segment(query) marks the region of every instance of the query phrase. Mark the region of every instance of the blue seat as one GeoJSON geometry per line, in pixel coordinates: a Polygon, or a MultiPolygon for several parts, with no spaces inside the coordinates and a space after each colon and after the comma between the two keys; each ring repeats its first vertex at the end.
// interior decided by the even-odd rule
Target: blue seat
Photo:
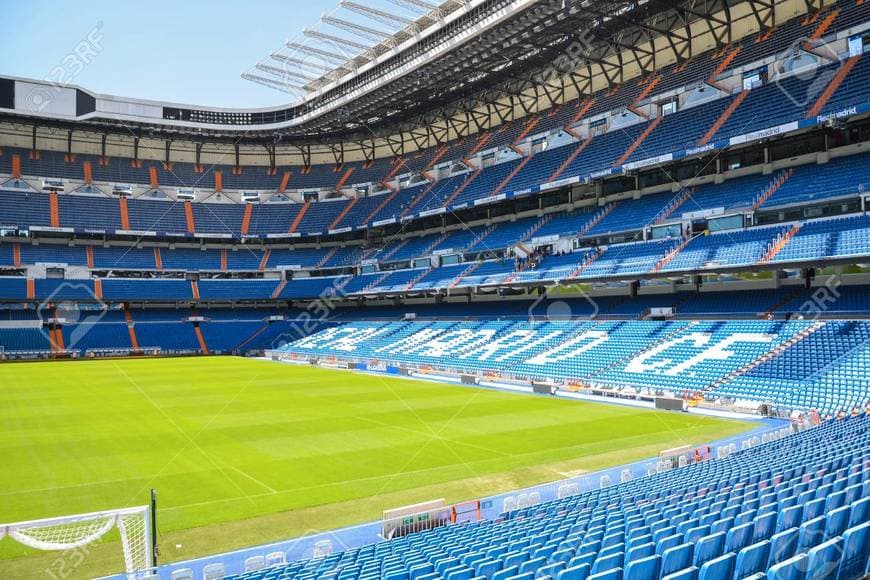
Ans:
{"type": "Polygon", "coordinates": [[[557,562],[545,566],[538,570],[538,577],[544,577],[555,578],[558,574],[560,572],[565,568],[565,564],[562,562],[557,562]]]}
{"type": "Polygon", "coordinates": [[[462,565],[446,570],[443,575],[446,580],[470,580],[475,577],[473,569],[464,565],[462,565]]]}
{"type": "Polygon", "coordinates": [[[798,505],[786,508],[780,511],[777,519],[776,530],[777,532],[781,532],[787,529],[800,526],[803,518],[803,506],[798,505]]]}
{"type": "Polygon", "coordinates": [[[847,505],[835,509],[828,513],[825,519],[824,534],[824,539],[829,540],[844,533],[848,526],[851,513],[851,506],[847,505]]]}
{"type": "Polygon", "coordinates": [[[828,540],[809,550],[807,554],[808,558],[807,569],[807,578],[813,580],[836,580],[838,569],[842,558],[844,541],[840,536],[832,539],[828,540]]]}
{"type": "Polygon", "coordinates": [[[625,578],[632,580],[658,580],[661,563],[661,556],[657,554],[642,558],[632,560],[625,566],[625,578]]]}
{"type": "Polygon", "coordinates": [[[808,557],[804,554],[799,554],[774,565],[769,568],[767,576],[768,580],[805,580],[808,561],[808,557]]]}
{"type": "Polygon", "coordinates": [[[655,545],[651,542],[649,542],[644,544],[638,545],[632,548],[626,553],[625,560],[626,565],[633,561],[646,558],[655,555],[655,545]]]}
{"type": "Polygon", "coordinates": [[[754,528],[754,524],[750,522],[742,525],[738,525],[728,530],[725,542],[724,551],[737,553],[743,548],[749,545],[752,541],[754,528]]]}
{"type": "Polygon", "coordinates": [[[491,576],[491,580],[505,580],[511,578],[519,573],[519,566],[514,565],[516,566],[506,567],[496,572],[491,576]]]}
{"type": "Polygon", "coordinates": [[[561,571],[556,578],[556,580],[585,580],[589,575],[591,568],[591,564],[582,564],[577,566],[569,567],[561,571]]]}
{"type": "Polygon", "coordinates": [[[697,543],[695,547],[693,565],[700,568],[704,563],[721,555],[722,553],[726,537],[726,532],[719,532],[700,539],[697,543]]]}
{"type": "Polygon", "coordinates": [[[662,555],[661,574],[663,577],[687,568],[692,565],[692,559],[694,551],[694,544],[682,544],[668,549],[662,555]]]}
{"type": "Polygon", "coordinates": [[[546,557],[540,556],[542,557],[533,558],[523,563],[520,567],[520,573],[523,574],[531,572],[531,573],[535,573],[541,568],[546,565],[547,561],[546,557]]]}
{"type": "Polygon", "coordinates": [[[699,580],[731,580],[733,575],[736,557],[734,553],[728,553],[717,557],[706,562],[700,569],[698,577],[699,580]]]}
{"type": "Polygon", "coordinates": [[[777,514],[774,512],[757,516],[754,522],[753,542],[758,542],[762,540],[766,540],[771,538],[775,531],[776,526],[777,514]]]}
{"type": "Polygon", "coordinates": [[[870,552],[867,548],[870,543],[870,522],[866,522],[858,526],[850,528],[843,534],[843,552],[837,577],[838,580],[848,580],[859,577],[866,564],[870,563],[870,552]]]}
{"type": "Polygon", "coordinates": [[[769,555],[770,543],[767,539],[741,549],[737,555],[735,566],[735,579],[747,577],[753,574],[762,572],[766,570],[769,555]]]}
{"type": "Polygon", "coordinates": [[[622,566],[624,559],[624,554],[621,552],[598,558],[594,563],[591,570],[591,574],[595,575],[596,574],[603,571],[622,566]]]}
{"type": "Polygon", "coordinates": [[[662,577],[662,580],[697,580],[698,576],[698,568],[693,566],[689,567],[681,570],[668,575],[662,577]]]}
{"type": "Polygon", "coordinates": [[[798,535],[798,528],[793,528],[776,534],[770,538],[769,557],[767,567],[769,568],[792,557],[795,553],[797,547],[798,535]]]}
{"type": "Polygon", "coordinates": [[[623,571],[621,567],[616,567],[589,576],[587,580],[622,580],[623,576],[623,571]]]}
{"type": "Polygon", "coordinates": [[[484,576],[489,577],[493,575],[502,568],[502,562],[494,559],[488,559],[477,562],[474,567],[476,574],[479,576],[484,576]]]}
{"type": "Polygon", "coordinates": [[[866,496],[856,501],[851,504],[851,513],[848,526],[849,528],[857,526],[870,521],[870,496],[866,496]]]}
{"type": "Polygon", "coordinates": [[[802,524],[799,529],[799,535],[797,547],[797,553],[805,553],[811,548],[823,542],[825,531],[825,517],[821,516],[807,521],[802,524]]]}

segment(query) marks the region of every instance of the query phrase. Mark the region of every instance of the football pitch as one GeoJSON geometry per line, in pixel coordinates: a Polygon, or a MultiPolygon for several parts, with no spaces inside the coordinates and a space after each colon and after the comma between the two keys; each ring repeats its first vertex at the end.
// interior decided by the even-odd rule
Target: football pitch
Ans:
{"type": "MultiPolygon", "coordinates": [[[[1,523],[147,504],[151,487],[158,491],[161,561],[175,561],[293,537],[307,532],[380,519],[382,510],[443,497],[453,503],[652,457],[661,449],[716,440],[755,427],[750,423],[416,381],[226,357],[8,364],[0,365],[0,513],[1,523]]],[[[7,538],[0,541],[0,578],[41,577],[55,555],[30,551],[7,538]]],[[[92,549],[73,577],[115,572],[121,567],[120,546],[109,541],[92,549]]]]}

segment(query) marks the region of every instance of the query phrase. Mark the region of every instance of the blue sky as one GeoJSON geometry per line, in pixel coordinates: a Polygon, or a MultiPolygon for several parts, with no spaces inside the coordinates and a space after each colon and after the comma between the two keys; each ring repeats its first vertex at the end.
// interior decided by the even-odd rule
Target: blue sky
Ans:
{"type": "Polygon", "coordinates": [[[72,3],[55,0],[14,0],[3,4],[3,55],[0,59],[0,74],[43,79],[53,73],[68,54],[101,22],[102,49],[94,59],[72,78],[72,82],[95,92],[192,104],[233,107],[255,107],[281,104],[293,100],[291,96],[241,79],[239,75],[304,28],[316,22],[322,13],[335,8],[338,0],[249,0],[244,2],[221,0],[152,0],[142,3],[119,0],[88,0],[72,3]]]}

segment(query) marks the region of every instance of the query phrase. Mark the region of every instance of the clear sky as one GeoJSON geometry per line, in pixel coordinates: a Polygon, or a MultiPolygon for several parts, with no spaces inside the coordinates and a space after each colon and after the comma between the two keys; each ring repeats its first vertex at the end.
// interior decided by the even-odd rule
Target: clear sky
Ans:
{"type": "Polygon", "coordinates": [[[282,104],[294,100],[293,96],[241,79],[240,75],[287,40],[294,37],[337,5],[337,0],[150,0],[135,2],[124,0],[82,0],[78,2],[63,2],[59,0],[6,0],[1,2],[3,17],[2,55],[0,59],[0,74],[43,79],[64,69],[64,79],[95,92],[200,105],[235,107],[256,107],[282,104]],[[99,27],[101,51],[84,67],[63,66],[64,60],[95,28],[99,27]]]}

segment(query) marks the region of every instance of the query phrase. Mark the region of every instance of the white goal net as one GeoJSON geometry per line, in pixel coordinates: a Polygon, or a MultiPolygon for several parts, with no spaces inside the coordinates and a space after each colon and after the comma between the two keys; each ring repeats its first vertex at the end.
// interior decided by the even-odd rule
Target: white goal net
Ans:
{"type": "Polygon", "coordinates": [[[130,580],[142,578],[149,573],[153,565],[150,506],[137,507],[6,524],[0,524],[0,541],[6,536],[24,545],[37,550],[64,551],[79,550],[103,537],[113,529],[117,529],[120,537],[126,574],[130,580]]]}

